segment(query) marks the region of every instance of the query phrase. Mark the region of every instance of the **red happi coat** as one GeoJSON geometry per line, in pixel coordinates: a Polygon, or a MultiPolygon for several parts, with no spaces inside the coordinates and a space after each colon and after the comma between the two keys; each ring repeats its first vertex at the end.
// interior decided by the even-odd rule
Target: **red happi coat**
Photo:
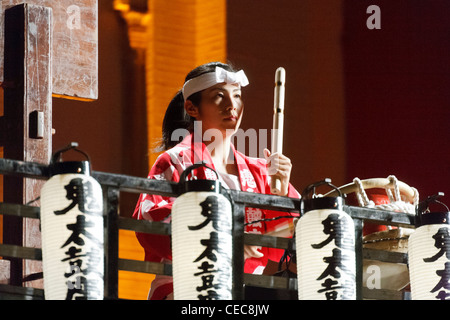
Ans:
{"type": "MultiPolygon", "coordinates": [[[[148,178],[178,182],[183,171],[193,164],[203,161],[210,167],[215,169],[209,152],[204,143],[196,141],[193,134],[184,137],[183,141],[159,156],[149,174],[148,178]]],[[[232,145],[232,149],[239,173],[240,186],[242,191],[270,194],[270,178],[267,172],[267,160],[248,157],[239,152],[232,145]]],[[[143,220],[170,222],[170,212],[175,198],[146,194],[141,194],[132,217],[143,220]]],[[[145,261],[159,262],[172,261],[172,256],[170,242],[170,238],[166,236],[136,232],[137,237],[145,252],[145,261]]],[[[246,260],[244,267],[244,272],[249,273],[258,272],[266,265],[268,260],[279,261],[284,250],[263,247],[260,251],[265,255],[261,258],[251,258],[246,260]]],[[[245,231],[249,233],[263,234],[283,228],[292,223],[292,219],[280,219],[273,221],[257,222],[246,226],[245,231]]],[[[251,208],[246,208],[245,219],[246,223],[274,217],[281,215],[287,215],[287,213],[251,208]]],[[[216,179],[216,175],[210,170],[201,168],[193,172],[197,179],[216,179]]],[[[299,194],[292,185],[289,185],[288,197],[299,198],[299,194]]]]}

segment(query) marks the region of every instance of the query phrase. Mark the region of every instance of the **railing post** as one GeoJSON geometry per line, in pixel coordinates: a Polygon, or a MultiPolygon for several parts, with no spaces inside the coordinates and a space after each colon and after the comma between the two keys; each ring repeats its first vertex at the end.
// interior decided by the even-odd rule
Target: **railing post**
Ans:
{"type": "Polygon", "coordinates": [[[118,299],[118,252],[119,240],[118,229],[119,207],[119,200],[120,192],[118,188],[105,187],[103,188],[104,200],[104,239],[105,261],[105,271],[104,275],[105,291],[105,298],[110,299],[118,299]]]}
{"type": "Polygon", "coordinates": [[[356,265],[356,300],[363,300],[363,294],[362,289],[363,285],[362,281],[363,277],[363,221],[360,219],[353,219],[354,223],[355,233],[355,243],[356,265]]]}
{"type": "Polygon", "coordinates": [[[239,203],[233,202],[233,229],[232,233],[234,245],[233,246],[232,262],[233,268],[233,290],[232,294],[233,300],[244,300],[244,256],[243,252],[244,242],[244,221],[245,205],[239,203]]]}

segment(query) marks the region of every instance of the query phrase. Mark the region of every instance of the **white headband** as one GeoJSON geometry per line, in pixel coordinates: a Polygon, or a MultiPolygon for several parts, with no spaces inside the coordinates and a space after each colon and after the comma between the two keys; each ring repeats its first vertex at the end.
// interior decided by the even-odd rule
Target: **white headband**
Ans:
{"type": "Polygon", "coordinates": [[[225,82],[226,83],[232,84],[236,83],[243,87],[249,84],[249,82],[243,70],[236,72],[230,72],[218,66],[217,66],[214,72],[209,72],[201,75],[195,78],[189,80],[183,85],[182,92],[185,102],[189,96],[195,93],[211,87],[216,84],[225,82]]]}

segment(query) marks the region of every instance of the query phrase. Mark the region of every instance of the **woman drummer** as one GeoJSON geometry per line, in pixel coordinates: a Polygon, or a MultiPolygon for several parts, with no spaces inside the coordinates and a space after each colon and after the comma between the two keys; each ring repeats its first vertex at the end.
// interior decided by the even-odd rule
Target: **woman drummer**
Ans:
{"type": "MultiPolygon", "coordinates": [[[[270,194],[270,180],[276,177],[281,180],[281,196],[299,198],[299,194],[289,182],[292,166],[290,160],[282,154],[270,154],[269,150],[264,149],[265,159],[250,158],[236,150],[232,142],[232,136],[238,129],[242,119],[244,107],[241,89],[249,83],[243,70],[237,72],[229,65],[218,62],[213,62],[198,67],[187,74],[183,88],[177,93],[168,106],[163,123],[163,135],[162,148],[164,152],[158,157],[147,178],[178,182],[183,171],[193,164],[203,161],[217,172],[224,187],[243,191],[270,194]],[[178,137],[182,132],[187,133],[180,143],[178,137]]],[[[169,223],[171,209],[174,198],[141,193],[133,217],[139,219],[169,223]]],[[[246,208],[245,217],[246,223],[255,222],[246,226],[246,232],[263,234],[280,229],[291,223],[293,219],[282,219],[271,221],[259,221],[287,214],[278,212],[253,208],[246,208]]],[[[170,263],[172,259],[169,236],[156,235],[144,233],[137,233],[137,238],[144,249],[146,261],[170,263]]],[[[245,263],[244,273],[262,273],[268,261],[279,261],[284,251],[277,249],[245,245],[244,252],[245,263]]],[[[173,290],[172,278],[168,276],[156,276],[152,283],[148,299],[171,299],[173,290]]],[[[195,172],[197,179],[215,178],[214,174],[208,169],[201,168],[195,172]]]]}

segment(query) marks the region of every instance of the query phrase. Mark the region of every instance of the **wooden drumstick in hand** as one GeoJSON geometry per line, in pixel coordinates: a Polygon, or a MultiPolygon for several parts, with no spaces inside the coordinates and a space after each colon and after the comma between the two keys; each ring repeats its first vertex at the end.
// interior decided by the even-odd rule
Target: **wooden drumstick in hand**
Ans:
{"type": "MultiPolygon", "coordinates": [[[[285,70],[283,67],[279,67],[276,71],[275,76],[274,103],[274,108],[273,125],[271,145],[272,147],[272,154],[277,153],[282,154],[283,136],[284,112],[285,88],[285,77],[286,79],[285,70]]],[[[272,194],[279,194],[281,189],[281,183],[280,178],[274,177],[271,181],[271,190],[272,194]]]]}

